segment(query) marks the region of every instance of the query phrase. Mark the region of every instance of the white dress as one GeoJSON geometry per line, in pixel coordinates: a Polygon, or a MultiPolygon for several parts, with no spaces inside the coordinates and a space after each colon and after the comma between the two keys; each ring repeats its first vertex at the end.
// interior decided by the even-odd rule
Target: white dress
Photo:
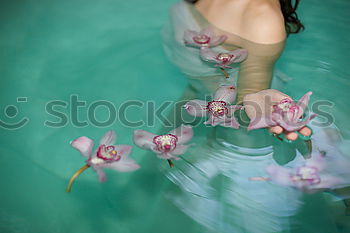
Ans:
{"type": "MultiPolygon", "coordinates": [[[[303,141],[292,144],[283,143],[272,137],[263,129],[248,133],[244,128],[237,130],[218,126],[214,127],[205,126],[192,118],[175,119],[176,124],[191,122],[195,127],[195,143],[186,154],[182,156],[183,160],[176,161],[175,168],[167,170],[166,176],[176,185],[167,195],[169,199],[185,213],[203,226],[202,232],[254,233],[287,232],[297,229],[310,229],[306,232],[332,232],[334,221],[324,216],[319,219],[323,224],[313,225],[303,217],[305,205],[302,200],[306,194],[292,187],[282,186],[273,182],[265,181],[250,181],[250,177],[267,177],[266,167],[270,165],[282,165],[288,167],[292,167],[304,160],[306,147],[303,141]]],[[[268,45],[258,44],[217,28],[208,22],[192,4],[181,1],[173,6],[170,13],[170,21],[164,26],[163,37],[165,51],[171,61],[181,69],[188,77],[188,88],[185,92],[182,100],[199,99],[206,99],[222,84],[236,84],[238,89],[238,103],[247,91],[258,91],[272,87],[281,90],[284,82],[288,80],[283,74],[273,75],[274,64],[283,50],[284,42],[268,45]],[[219,49],[232,50],[238,48],[248,49],[248,58],[238,66],[230,70],[230,79],[225,79],[220,70],[200,59],[198,49],[185,46],[183,42],[183,34],[185,30],[199,31],[207,26],[212,27],[218,36],[224,34],[236,44],[223,44],[219,49]]],[[[318,134],[319,129],[314,128],[316,138],[321,136],[313,146],[315,150],[325,143],[317,143],[325,140],[327,135],[318,134]]],[[[320,192],[312,205],[318,206],[325,205],[324,194],[320,192]]],[[[178,107],[176,111],[180,112],[185,110],[178,107]]],[[[335,145],[331,141],[327,145],[335,145]]],[[[187,115],[183,112],[177,115],[187,115]]],[[[317,215],[316,207],[314,214],[317,215]]]]}

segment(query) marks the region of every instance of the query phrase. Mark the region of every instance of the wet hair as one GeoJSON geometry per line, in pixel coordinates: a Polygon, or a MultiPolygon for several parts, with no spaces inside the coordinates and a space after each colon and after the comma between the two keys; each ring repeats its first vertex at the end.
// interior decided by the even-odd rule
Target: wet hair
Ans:
{"type": "MultiPolygon", "coordinates": [[[[282,13],[284,18],[286,31],[289,34],[295,33],[299,33],[302,30],[304,30],[304,26],[299,19],[296,11],[299,4],[300,0],[295,0],[294,6],[292,3],[292,0],[279,0],[281,8],[282,13]]],[[[199,0],[185,0],[185,1],[193,4],[197,2],[199,0]]]]}
{"type": "Polygon", "coordinates": [[[285,24],[286,30],[288,34],[294,33],[298,33],[302,30],[304,30],[304,26],[299,19],[296,11],[300,0],[295,0],[295,3],[293,7],[292,2],[292,0],[279,0],[281,6],[281,10],[284,17],[285,24]]]}

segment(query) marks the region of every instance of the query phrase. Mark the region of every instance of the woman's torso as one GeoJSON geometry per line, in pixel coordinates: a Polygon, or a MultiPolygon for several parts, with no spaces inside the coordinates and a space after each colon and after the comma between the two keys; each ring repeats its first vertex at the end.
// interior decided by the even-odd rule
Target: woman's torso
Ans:
{"type": "MultiPolygon", "coordinates": [[[[275,62],[283,51],[285,41],[271,44],[261,44],[244,38],[235,34],[222,29],[211,23],[200,10],[206,5],[200,5],[203,1],[197,2],[198,6],[193,4],[188,3],[181,1],[172,8],[171,17],[171,24],[166,27],[163,33],[163,37],[165,42],[165,48],[169,56],[180,69],[187,75],[190,87],[193,91],[196,98],[202,99],[211,94],[222,84],[234,84],[238,85],[238,102],[240,102],[245,94],[254,90],[259,91],[270,87],[273,74],[273,67],[275,62]],[[226,35],[228,38],[219,49],[232,50],[239,48],[247,49],[248,53],[248,58],[239,65],[241,66],[228,70],[231,78],[227,81],[220,71],[211,65],[204,62],[200,58],[198,49],[184,46],[182,39],[185,30],[191,30],[198,31],[207,27],[211,27],[217,35],[226,35]]],[[[213,138],[221,143],[242,147],[254,148],[271,147],[271,138],[265,130],[258,130],[248,133],[244,126],[238,130],[234,130],[230,128],[216,127],[213,131],[213,138]]],[[[240,119],[243,126],[247,124],[248,119],[244,115],[244,111],[241,111],[240,119]]],[[[206,10],[211,16],[215,15],[210,11],[206,10]]]]}

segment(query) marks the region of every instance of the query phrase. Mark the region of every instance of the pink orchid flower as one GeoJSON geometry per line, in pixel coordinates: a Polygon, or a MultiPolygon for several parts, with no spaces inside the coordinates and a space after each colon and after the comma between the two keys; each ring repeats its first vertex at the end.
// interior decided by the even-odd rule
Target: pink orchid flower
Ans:
{"type": "Polygon", "coordinates": [[[143,149],[150,150],[156,153],[159,158],[168,160],[170,166],[173,167],[171,160],[179,160],[180,158],[176,156],[184,154],[187,150],[190,145],[184,145],[190,141],[193,136],[193,131],[192,126],[188,125],[181,125],[181,126],[171,131],[167,134],[162,135],[158,135],[142,130],[135,130],[133,139],[135,144],[139,147],[143,149]]]}
{"type": "Polygon", "coordinates": [[[287,131],[296,131],[302,128],[308,124],[312,119],[316,117],[316,114],[311,114],[305,119],[303,119],[306,107],[308,106],[310,96],[312,95],[312,92],[307,92],[297,103],[293,100],[289,98],[282,99],[278,104],[273,105],[273,111],[270,118],[260,118],[252,119],[248,127],[248,130],[277,126],[281,126],[283,128],[287,131]]]}
{"type": "Polygon", "coordinates": [[[341,179],[331,174],[324,171],[327,165],[324,154],[320,152],[317,154],[312,156],[312,158],[307,160],[302,164],[294,168],[288,168],[277,165],[272,165],[268,166],[266,170],[269,175],[269,180],[281,185],[286,186],[294,187],[303,191],[312,193],[329,189],[342,182],[341,179]]]}
{"type": "Polygon", "coordinates": [[[248,52],[247,54],[247,50],[243,49],[237,49],[233,51],[221,52],[216,52],[211,49],[207,48],[202,48],[200,53],[202,59],[209,62],[216,63],[215,66],[219,67],[223,69],[226,68],[230,69],[233,67],[229,66],[234,63],[239,63],[243,61],[247,58],[248,52]]]}
{"type": "Polygon", "coordinates": [[[83,136],[78,138],[71,142],[71,146],[79,151],[81,155],[87,158],[86,163],[83,167],[74,174],[68,185],[67,192],[69,192],[72,184],[77,176],[83,172],[83,171],[91,166],[98,175],[100,183],[106,181],[106,176],[102,169],[107,168],[115,170],[121,172],[127,172],[136,170],[141,167],[133,160],[128,157],[131,151],[132,146],[126,145],[114,145],[116,139],[116,135],[114,131],[108,131],[100,140],[98,148],[93,152],[94,142],[90,138],[83,136]]]}
{"type": "Polygon", "coordinates": [[[184,107],[190,115],[199,117],[209,116],[209,119],[203,124],[209,124],[213,126],[219,125],[223,126],[237,129],[239,128],[239,124],[236,119],[233,115],[236,110],[241,109],[241,106],[237,105],[229,105],[234,102],[236,95],[236,88],[232,85],[227,85],[219,88],[217,90],[212,101],[208,102],[201,100],[192,100],[186,103],[184,107]]]}
{"type": "Polygon", "coordinates": [[[184,37],[183,38],[185,45],[187,45],[195,47],[213,47],[217,46],[221,44],[227,39],[227,35],[216,36],[211,28],[206,28],[198,32],[190,30],[186,30],[184,33],[184,37]]]}

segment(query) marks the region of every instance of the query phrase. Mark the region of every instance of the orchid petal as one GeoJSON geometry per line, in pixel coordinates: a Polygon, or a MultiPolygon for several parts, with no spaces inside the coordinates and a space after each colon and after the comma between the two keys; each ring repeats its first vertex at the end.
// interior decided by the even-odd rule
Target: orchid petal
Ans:
{"type": "Polygon", "coordinates": [[[220,35],[222,36],[217,36],[213,38],[212,39],[210,42],[210,46],[213,47],[217,46],[223,43],[227,40],[228,37],[225,35],[220,35]]]}
{"type": "Polygon", "coordinates": [[[308,167],[312,167],[317,168],[318,171],[321,171],[326,168],[326,160],[324,156],[319,153],[318,153],[314,155],[309,159],[307,160],[306,164],[308,167]]]}
{"type": "Polygon", "coordinates": [[[272,180],[277,183],[281,185],[290,186],[292,185],[291,178],[290,180],[290,175],[291,169],[276,165],[269,165],[268,167],[267,165],[266,171],[269,175],[271,179],[272,180]]]}
{"type": "Polygon", "coordinates": [[[160,154],[165,153],[159,150],[157,150],[159,149],[155,146],[151,148],[151,151],[155,152],[156,154],[160,154]]]}
{"type": "Polygon", "coordinates": [[[237,120],[234,116],[234,112],[242,108],[242,106],[238,105],[232,105],[228,107],[228,113],[225,121],[221,123],[222,126],[226,127],[235,128],[233,129],[238,129],[240,125],[237,120]]]}
{"type": "Polygon", "coordinates": [[[161,159],[171,159],[171,155],[168,153],[163,153],[165,152],[157,154],[157,157],[161,159]]]}
{"type": "Polygon", "coordinates": [[[128,156],[130,154],[132,147],[133,146],[127,145],[116,145],[115,148],[116,152],[117,150],[118,155],[124,156],[128,156]]]}
{"type": "Polygon", "coordinates": [[[158,135],[156,135],[152,133],[142,130],[135,130],[134,132],[133,139],[134,143],[139,147],[145,149],[152,150],[154,147],[153,138],[158,135]]]}
{"type": "Polygon", "coordinates": [[[189,147],[191,145],[177,145],[175,149],[170,153],[173,155],[181,155],[185,153],[189,147]]]}
{"type": "Polygon", "coordinates": [[[322,175],[321,178],[321,182],[317,184],[313,185],[312,184],[312,189],[322,189],[327,188],[325,189],[333,188],[342,183],[343,179],[340,178],[332,175],[328,175],[328,174],[326,175],[322,175]]]}
{"type": "Polygon", "coordinates": [[[213,51],[213,50],[206,47],[202,47],[200,50],[200,54],[202,59],[209,62],[221,62],[217,60],[216,57],[219,54],[213,51]]]}
{"type": "Polygon", "coordinates": [[[229,63],[223,63],[225,64],[222,63],[220,64],[216,64],[213,66],[227,69],[232,69],[232,67],[226,64],[231,64],[229,63]]]}
{"type": "Polygon", "coordinates": [[[208,27],[203,29],[197,34],[203,35],[203,34],[207,36],[212,38],[213,37],[215,36],[213,29],[210,27],[208,27]]]}
{"type": "Polygon", "coordinates": [[[303,110],[298,106],[293,110],[289,110],[286,115],[287,119],[289,119],[294,122],[297,122],[303,114],[303,110]]]}
{"type": "Polygon", "coordinates": [[[83,156],[88,158],[91,155],[94,144],[93,140],[92,140],[87,137],[84,136],[80,137],[71,142],[71,146],[79,151],[83,156]]]}
{"type": "Polygon", "coordinates": [[[203,123],[206,125],[209,124],[209,125],[216,126],[222,122],[223,122],[226,120],[223,118],[210,115],[207,121],[203,123]]]}
{"type": "Polygon", "coordinates": [[[157,155],[158,158],[163,159],[176,160],[180,160],[180,158],[171,154],[172,153],[166,152],[168,153],[162,153],[157,155]]]}
{"type": "Polygon", "coordinates": [[[312,94],[312,92],[310,91],[308,92],[298,101],[297,105],[301,107],[303,111],[303,113],[308,105],[310,97],[312,94]]]}
{"type": "Polygon", "coordinates": [[[193,116],[197,116],[204,117],[207,113],[207,108],[206,110],[207,103],[206,101],[200,100],[192,100],[188,102],[184,106],[188,113],[193,116]]]}
{"type": "Polygon", "coordinates": [[[119,171],[120,172],[128,172],[136,170],[140,168],[140,165],[139,165],[132,159],[126,156],[122,156],[121,160],[115,162],[107,163],[100,166],[106,168],[107,168],[119,171]]]}
{"type": "Polygon", "coordinates": [[[235,86],[231,85],[227,85],[219,87],[215,93],[214,98],[215,101],[223,101],[229,104],[233,103],[236,97],[236,90],[235,86]]]}
{"type": "Polygon", "coordinates": [[[276,125],[277,124],[270,119],[271,118],[265,117],[257,117],[253,119],[252,118],[249,124],[247,129],[248,131],[256,129],[271,127],[276,125]]]}
{"type": "Polygon", "coordinates": [[[107,132],[101,137],[100,141],[100,145],[113,145],[115,143],[116,139],[116,135],[114,131],[111,130],[107,132]]]}
{"type": "Polygon", "coordinates": [[[100,182],[102,183],[106,181],[107,179],[105,172],[103,171],[101,167],[95,167],[97,166],[93,167],[94,171],[97,173],[99,181],[100,182]]]}
{"type": "Polygon", "coordinates": [[[178,139],[177,144],[184,144],[191,140],[193,136],[193,131],[192,126],[188,125],[181,125],[181,126],[169,132],[169,134],[173,134],[173,135],[177,136],[178,139]]]}
{"type": "Polygon", "coordinates": [[[295,116],[293,120],[297,120],[301,118],[302,117],[304,113],[306,108],[307,108],[310,97],[312,94],[312,92],[309,92],[307,93],[299,100],[297,104],[298,108],[296,111],[295,116]]]}

